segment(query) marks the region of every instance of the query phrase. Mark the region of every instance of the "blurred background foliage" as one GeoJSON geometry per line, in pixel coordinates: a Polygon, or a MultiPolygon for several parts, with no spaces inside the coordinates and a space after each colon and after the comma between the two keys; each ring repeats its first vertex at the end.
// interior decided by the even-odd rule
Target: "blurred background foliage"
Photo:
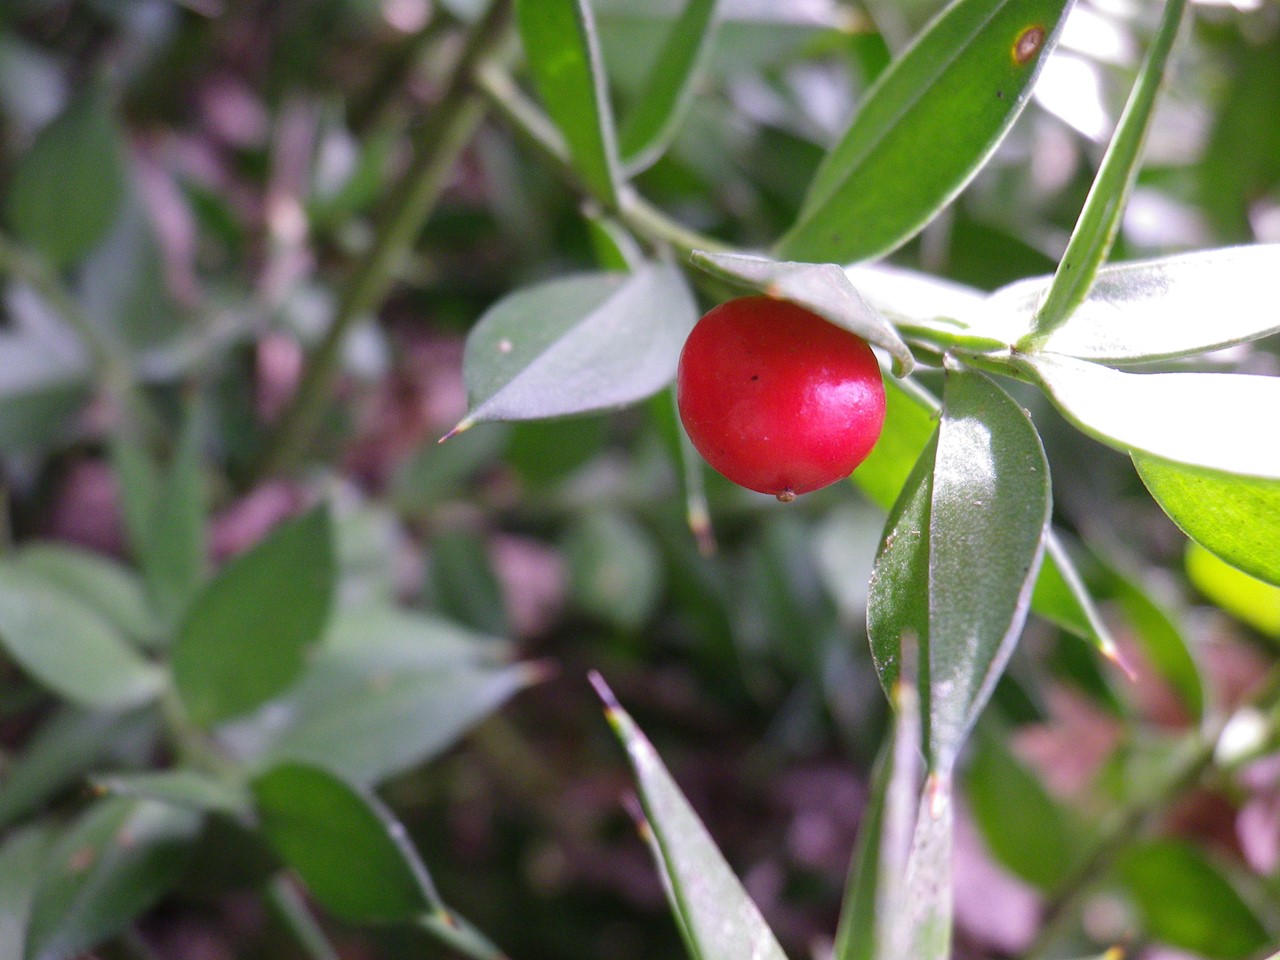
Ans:
{"type": "MultiPolygon", "coordinates": [[[[645,727],[792,956],[821,956],[834,930],[848,858],[886,710],[865,645],[866,582],[884,518],[846,483],[785,507],[707,476],[716,553],[704,557],[686,524],[669,395],[613,416],[477,427],[439,447],[434,441],[463,415],[462,337],[487,306],[518,285],[597,266],[592,232],[574,195],[508,127],[486,120],[454,171],[440,207],[397,272],[393,296],[343,342],[340,394],[297,477],[256,477],[268,428],[296,386],[304,354],[332,321],[339,286],[371,239],[371,222],[479,2],[453,0],[10,0],[0,6],[0,287],[0,523],[7,543],[49,538],[123,556],[120,491],[110,460],[109,358],[67,323],[76,312],[142,375],[173,437],[194,397],[207,423],[202,472],[215,562],[237,553],[323,487],[338,506],[349,587],[383,592],[514,644],[549,673],[438,760],[390,779],[381,793],[407,824],[448,901],[519,960],[675,956],[683,950],[647,854],[618,800],[630,782],[583,676],[599,668],[645,727]]],[[[1195,554],[1149,499],[1127,460],[1072,431],[1028,391],[1054,470],[1055,509],[1140,680],[1132,684],[1049,624],[1033,621],[968,761],[956,870],[959,957],[1021,954],[1035,939],[1043,894],[1079,832],[1157,781],[1177,733],[1236,703],[1276,654],[1278,601],[1195,554]]],[[[877,73],[941,4],[936,0],[726,0],[711,66],[670,153],[637,180],[643,195],[682,222],[744,249],[768,245],[791,223],[813,170],[877,73]]],[[[982,289],[1054,270],[1160,9],[1140,0],[1080,0],[1028,108],[990,164],[954,204],[891,261],[982,289]]],[[[1200,2],[1154,127],[1113,260],[1280,238],[1280,2],[1200,2]]],[[[1274,754],[1184,792],[1092,895],[1077,941],[1108,943],[1144,929],[1137,956],[1250,956],[1280,929],[1280,757],[1274,754]]],[[[228,822],[206,831],[199,867],[114,950],[183,958],[280,957],[293,950],[252,889],[254,845],[228,822]]],[[[595,6],[615,102],[632,102],[679,0],[600,0],[595,6]]],[[[0,777],[48,731],[51,698],[7,663],[0,665],[0,777]]],[[[431,955],[421,933],[359,929],[325,919],[344,957],[431,955]]],[[[123,729],[76,770],[154,762],[123,729]]],[[[1221,367],[1280,375],[1274,340],[1217,354],[1221,367]]],[[[71,811],[86,798],[79,775],[56,792],[54,812],[71,811]]]]}

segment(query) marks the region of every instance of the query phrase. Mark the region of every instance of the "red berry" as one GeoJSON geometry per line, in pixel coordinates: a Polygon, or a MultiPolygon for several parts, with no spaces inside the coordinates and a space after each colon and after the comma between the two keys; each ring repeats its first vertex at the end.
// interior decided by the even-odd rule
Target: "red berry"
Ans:
{"type": "Polygon", "coordinates": [[[695,326],[683,347],[677,379],[677,398],[682,422],[696,449],[721,474],[740,485],[787,501],[848,476],[867,457],[880,435],[885,413],[885,397],[880,368],[872,351],[864,340],[795,304],[758,295],[729,301],[709,311],[695,326]]]}

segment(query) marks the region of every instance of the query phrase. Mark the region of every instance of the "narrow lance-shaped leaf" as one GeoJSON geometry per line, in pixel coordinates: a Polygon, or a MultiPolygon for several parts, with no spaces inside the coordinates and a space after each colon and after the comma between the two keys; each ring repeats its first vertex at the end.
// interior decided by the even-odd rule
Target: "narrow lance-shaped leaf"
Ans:
{"type": "Polygon", "coordinates": [[[776,253],[783,259],[845,263],[882,256],[908,240],[942,209],[980,169],[1026,103],[1036,76],[1057,39],[1071,0],[957,0],[925,29],[908,51],[882,74],[863,102],[846,134],[823,161],[811,185],[797,222],[779,242],[776,253]]]}
{"type": "Polygon", "coordinates": [[[860,295],[843,269],[833,264],[790,263],[755,257],[694,251],[690,258],[694,265],[723,280],[775,298],[794,302],[886,350],[892,356],[895,376],[904,377],[914,369],[914,357],[893,326],[860,295]]]}
{"type": "Polygon", "coordinates": [[[598,674],[590,677],[606,706],[606,716],[627,751],[637,779],[641,802],[658,851],[659,868],[667,872],[666,882],[676,914],[695,960],[785,960],[785,955],[760,914],[647,739],[621,707],[598,674]]]}
{"type": "Polygon", "coordinates": [[[547,111],[561,131],[581,177],[598,199],[612,207],[617,204],[618,164],[614,123],[592,10],[587,0],[516,0],[517,25],[534,82],[547,111]]]}
{"type": "Polygon", "coordinates": [[[1166,0],[1162,21],[1149,49],[1058,268],[1036,320],[1036,332],[1039,338],[1066,322],[1087,294],[1099,267],[1108,255],[1119,227],[1126,202],[1139,168],[1143,146],[1174,45],[1187,5],[1186,0],[1166,0]]]}
{"type": "Polygon", "coordinates": [[[672,137],[693,93],[695,85],[710,53],[715,32],[717,0],[686,0],[682,14],[674,22],[641,90],[640,97],[623,123],[619,140],[619,147],[625,168],[633,175],[649,167],[661,157],[672,137]]]}
{"type": "Polygon", "coordinates": [[[0,848],[0,957],[19,958],[24,956],[27,924],[40,878],[43,872],[53,839],[53,830],[42,824],[32,824],[8,834],[0,848]]]}
{"type": "Polygon", "coordinates": [[[948,960],[950,955],[953,902],[952,864],[954,817],[950,776],[936,773],[929,776],[919,803],[906,874],[905,909],[908,946],[897,960],[948,960]]]}
{"type": "Polygon", "coordinates": [[[1166,514],[1191,538],[1230,564],[1259,579],[1280,586],[1280,481],[1243,477],[1201,467],[1191,467],[1135,451],[1131,456],[1141,479],[1166,514]]]}
{"type": "Polygon", "coordinates": [[[104,774],[93,777],[94,788],[103,793],[160,801],[177,807],[206,812],[216,812],[236,816],[247,814],[251,809],[251,797],[242,784],[229,779],[220,779],[193,769],[173,769],[153,772],[104,774]]]}

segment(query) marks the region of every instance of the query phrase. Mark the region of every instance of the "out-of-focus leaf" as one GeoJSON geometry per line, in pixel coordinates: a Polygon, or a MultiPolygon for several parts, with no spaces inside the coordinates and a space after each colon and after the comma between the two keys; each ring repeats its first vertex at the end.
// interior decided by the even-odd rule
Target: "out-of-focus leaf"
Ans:
{"type": "Polygon", "coordinates": [[[648,534],[632,520],[617,512],[592,512],[571,527],[566,544],[566,555],[570,568],[574,599],[588,612],[625,630],[637,630],[650,615],[659,598],[662,582],[662,570],[657,550],[648,534]]]}
{"type": "Polygon", "coordinates": [[[608,271],[628,272],[644,263],[644,252],[632,234],[620,223],[611,217],[599,216],[592,216],[587,219],[587,224],[592,247],[597,265],[602,269],[608,271]]]}
{"type": "Polygon", "coordinates": [[[1263,441],[1257,418],[1280,407],[1280,377],[1206,373],[1127,374],[1097,364],[1052,354],[1024,355],[1020,366],[1034,375],[1063,414],[1081,430],[1108,445],[1125,452],[1145,453],[1181,464],[1257,478],[1280,479],[1280,445],[1263,441]]]}
{"type": "Polygon", "coordinates": [[[853,265],[845,268],[845,273],[859,294],[879,313],[897,322],[925,321],[941,319],[960,323],[985,304],[986,295],[980,290],[928,274],[882,263],[853,265]]]}
{"type": "Polygon", "coordinates": [[[1082,837],[1066,810],[1050,795],[1042,782],[1010,752],[1004,741],[1007,732],[980,725],[973,752],[964,776],[968,807],[990,851],[1001,864],[1019,877],[1043,890],[1052,891],[1072,865],[1081,849],[1082,837]]]}
{"type": "Polygon", "coordinates": [[[518,0],[516,7],[517,22],[527,60],[542,102],[564,137],[578,171],[597,198],[610,205],[615,205],[619,180],[617,150],[612,111],[591,6],[584,0],[518,0]]]}
{"type": "Polygon", "coordinates": [[[995,292],[975,316],[975,324],[1010,343],[1021,340],[1019,349],[1039,349],[1116,366],[1193,355],[1267,336],[1280,330],[1280,323],[1271,307],[1279,293],[1280,245],[1259,245],[1198,252],[1107,266],[1098,271],[1093,286],[1066,323],[1051,330],[1043,339],[1032,342],[1029,334],[1038,304],[1042,302],[1050,281],[1042,278],[1018,282],[995,292]]]}
{"type": "Polygon", "coordinates": [[[1054,45],[1072,0],[959,0],[933,21],[904,54],[884,72],[867,95],[845,136],[829,153],[814,178],[797,222],[779,242],[776,253],[784,259],[845,263],[878,257],[901,245],[938,213],[967,184],[998,144],[1026,102],[1040,68],[1054,45]]]}
{"type": "Polygon", "coordinates": [[[180,626],[172,660],[175,684],[192,720],[205,726],[248,711],[285,691],[300,676],[311,648],[321,637],[329,617],[334,581],[333,545],[328,509],[322,506],[277,528],[266,539],[227,565],[194,600],[180,626]]]}
{"type": "Polygon", "coordinates": [[[1242,477],[1210,469],[1190,467],[1156,457],[1134,452],[1132,459],[1143,482],[1164,511],[1192,539],[1242,571],[1275,585],[1280,585],[1280,485],[1277,481],[1242,477]]]}
{"type": "Polygon", "coordinates": [[[656,392],[673,379],[684,340],[697,317],[696,305],[678,270],[670,266],[652,265],[629,275],[591,274],[552,281],[511,294],[488,311],[468,337],[463,365],[471,408],[459,429],[480,421],[539,419],[608,409],[636,402],[656,392]]]}
{"type": "Polygon", "coordinates": [[[28,544],[17,554],[20,565],[70,592],[102,616],[131,639],[145,643],[155,642],[158,624],[147,604],[141,583],[133,571],[106,557],[64,544],[49,542],[28,544]]]}
{"type": "Polygon", "coordinates": [[[112,623],[72,592],[11,560],[0,563],[0,641],[17,663],[43,685],[68,700],[84,706],[103,709],[125,709],[146,703],[158,696],[164,685],[164,672],[135,651],[112,623]]]}
{"type": "Polygon", "coordinates": [[[1183,840],[1164,839],[1133,846],[1123,853],[1116,867],[1116,874],[1142,915],[1147,934],[1154,939],[1213,960],[1242,960],[1255,954],[1272,942],[1259,918],[1226,878],[1203,854],[1183,840]]]}
{"type": "Polygon", "coordinates": [[[53,714],[26,743],[22,752],[13,759],[0,783],[0,829],[33,814],[59,794],[80,782],[84,774],[112,755],[149,754],[156,726],[154,717],[147,712],[124,715],[115,715],[67,708],[53,714]]]}
{"type": "Polygon", "coordinates": [[[78,337],[29,286],[14,282],[3,291],[3,309],[10,322],[8,329],[0,330],[0,451],[19,452],[46,448],[65,439],[76,427],[76,413],[91,394],[88,383],[89,359],[78,337]]]}
{"type": "Polygon", "coordinates": [[[192,404],[188,410],[175,450],[159,484],[144,545],[140,552],[149,594],[167,623],[177,623],[206,579],[208,563],[208,549],[206,537],[206,515],[202,458],[204,428],[202,412],[198,404],[192,404]]]}
{"type": "Polygon", "coordinates": [[[406,921],[425,911],[440,909],[442,905],[431,879],[402,826],[377,798],[319,767],[285,763],[268,771],[251,785],[264,832],[284,860],[298,873],[306,887],[325,908],[341,918],[359,922],[406,921]]]}
{"type": "Polygon", "coordinates": [[[1266,635],[1280,640],[1280,587],[1254,578],[1227,563],[1194,542],[1187,546],[1185,565],[1188,577],[1200,592],[1228,613],[1266,635]]]}
{"type": "Polygon", "coordinates": [[[641,829],[654,854],[677,921],[695,960],[785,960],[785,955],[769,927],[723,857],[715,843],[646,738],[596,673],[591,679],[606,705],[606,716],[627,751],[635,773],[645,817],[641,829]]]}
{"type": "Polygon", "coordinates": [[[669,34],[642,87],[639,99],[625,119],[619,138],[619,148],[624,164],[632,174],[647,168],[659,159],[672,138],[711,50],[715,31],[718,0],[686,0],[683,12],[672,24],[669,34]]]}
{"type": "Polygon", "coordinates": [[[510,428],[502,424],[490,424],[475,428],[453,438],[447,444],[431,444],[424,447],[397,472],[392,482],[391,500],[401,509],[411,511],[429,510],[463,491],[471,478],[499,461],[501,453],[509,438],[510,428]]]}
{"type": "Polygon", "coordinates": [[[64,71],[55,54],[41,45],[25,40],[15,31],[8,30],[0,38],[0,111],[12,119],[13,125],[24,132],[37,129],[54,119],[64,105],[67,94],[67,81],[64,71]]]}
{"type": "Polygon", "coordinates": [[[200,823],[200,815],[158,803],[110,797],[91,806],[60,839],[51,851],[32,912],[25,960],[70,960],[122,930],[176,884],[186,867],[200,823]]]}
{"type": "Polygon", "coordinates": [[[251,810],[252,801],[247,790],[240,784],[224,779],[216,779],[207,774],[188,769],[175,769],[156,772],[138,773],[131,772],[102,774],[93,778],[94,785],[99,791],[120,796],[154,800],[182,808],[238,816],[246,814],[251,810]]]}
{"type": "Polygon", "coordinates": [[[428,556],[429,570],[427,584],[431,608],[443,615],[490,635],[502,635],[508,632],[509,626],[502,589],[489,556],[487,538],[484,533],[470,530],[442,531],[431,539],[428,556]]]}
{"type": "Polygon", "coordinates": [[[905,906],[908,947],[901,956],[919,960],[947,960],[950,956],[953,905],[952,876],[954,810],[949,777],[935,775],[929,777],[919,803],[906,874],[905,906]]]}
{"type": "Polygon", "coordinates": [[[1039,307],[1035,321],[1037,338],[1064,324],[1088,293],[1097,271],[1109,254],[1140,164],[1143,146],[1153,116],[1158,93],[1164,84],[1170,55],[1187,7],[1186,0],[1167,0],[1160,25],[1151,43],[1124,109],[1043,303],[1039,307]]]}
{"type": "Polygon", "coordinates": [[[53,831],[43,825],[32,825],[11,833],[0,847],[0,957],[19,958],[24,956],[28,920],[40,878],[44,868],[53,839],[53,831]]]}
{"type": "Polygon", "coordinates": [[[6,218],[19,238],[46,256],[55,265],[67,265],[88,251],[103,235],[112,222],[125,191],[125,168],[122,139],[106,89],[96,85],[70,105],[62,114],[43,129],[30,149],[20,158],[7,192],[6,218]]]}
{"type": "Polygon", "coordinates": [[[694,264],[712,275],[771,297],[796,303],[886,350],[893,357],[895,375],[905,377],[914,368],[914,359],[909,349],[893,327],[854,288],[844,270],[833,264],[787,263],[762,258],[695,251],[690,258],[694,264]]]}
{"type": "Polygon", "coordinates": [[[1050,496],[1048,470],[1039,438],[1024,410],[983,374],[950,371],[935,449],[924,453],[889,520],[873,579],[868,610],[868,629],[881,681],[888,690],[899,677],[901,648],[907,633],[919,640],[922,660],[921,683],[931,770],[948,774],[963,741],[1003,669],[1022,629],[1047,538],[1050,496]]]}

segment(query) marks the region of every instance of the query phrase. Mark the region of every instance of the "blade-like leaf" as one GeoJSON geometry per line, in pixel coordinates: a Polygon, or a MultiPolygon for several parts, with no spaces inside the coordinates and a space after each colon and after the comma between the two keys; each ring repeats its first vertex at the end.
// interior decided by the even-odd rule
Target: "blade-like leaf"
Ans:
{"type": "Polygon", "coordinates": [[[206,726],[256,708],[286,690],[301,674],[310,648],[319,640],[328,620],[334,581],[333,545],[328,510],[323,505],[273,531],[267,538],[227,565],[195,599],[180,626],[171,663],[177,689],[193,721],[206,726]]]}
{"type": "Polygon", "coordinates": [[[24,956],[28,919],[53,838],[52,830],[42,825],[32,825],[11,833],[0,847],[0,956],[8,958],[20,958],[24,956]]]}
{"type": "Polygon", "coordinates": [[[1187,0],[1166,0],[1163,18],[1146,56],[1056,273],[1035,321],[1037,334],[1041,336],[1065,323],[1087,294],[1100,265],[1106,260],[1119,227],[1128,196],[1137,175],[1143,146],[1177,35],[1187,7],[1187,0]]]}
{"type": "Polygon", "coordinates": [[[883,263],[854,265],[845,268],[846,275],[862,297],[877,311],[897,322],[912,322],[939,320],[962,322],[974,312],[985,306],[986,296],[983,291],[925,273],[883,263]]]}
{"type": "Polygon", "coordinates": [[[687,286],[675,267],[652,265],[628,275],[594,274],[551,281],[510,295],[485,313],[468,337],[464,359],[464,372],[472,409],[457,430],[481,421],[539,419],[609,409],[640,401],[672,381],[682,345],[697,318],[697,310],[687,286]]]}
{"type": "Polygon", "coordinates": [[[162,670],[137,653],[112,623],[76,595],[16,561],[0,562],[0,642],[19,665],[45,686],[74,703],[93,708],[123,709],[147,703],[159,695],[165,683],[162,670]]]}
{"type": "Polygon", "coordinates": [[[1264,337],[1280,331],[1274,305],[1280,294],[1280,244],[1219,249],[1112,265],[1099,270],[1087,297],[1075,308],[1069,320],[1035,343],[1029,334],[1038,304],[1042,302],[1049,282],[1046,278],[1021,281],[995,292],[976,315],[991,323],[991,334],[1026,351],[1038,349],[1117,366],[1194,355],[1264,337]]]}
{"type": "Polygon", "coordinates": [[[949,777],[935,774],[929,777],[919,803],[911,850],[907,866],[905,900],[908,947],[900,960],[948,960],[950,953],[953,904],[952,865],[954,814],[949,777]]]}
{"type": "Polygon", "coordinates": [[[203,417],[199,405],[193,403],[188,410],[175,450],[156,495],[145,545],[139,552],[149,592],[158,609],[170,624],[180,619],[206,578],[208,564],[206,534],[206,514],[202,470],[203,417]]]}
{"type": "Polygon", "coordinates": [[[402,826],[377,798],[319,767],[291,764],[276,766],[252,784],[263,830],[278,854],[297,872],[312,895],[335,915],[357,922],[406,921],[425,911],[441,910],[442,904],[429,875],[402,826]]]}
{"type": "Polygon", "coordinates": [[[909,349],[893,327],[855,289],[843,269],[833,264],[787,263],[763,258],[695,251],[690,257],[693,263],[714,276],[775,298],[794,302],[882,348],[892,356],[895,376],[905,377],[914,368],[914,359],[909,349]]]}
{"type": "Polygon", "coordinates": [[[1280,407],[1280,377],[1203,373],[1171,373],[1141,374],[1123,373],[1100,365],[1051,354],[1025,354],[1020,365],[1035,376],[1064,415],[1084,432],[1119,450],[1149,454],[1184,465],[1259,478],[1280,479],[1280,444],[1270,443],[1258,420],[1280,407]]]}
{"type": "Polygon", "coordinates": [[[607,718],[627,751],[637,779],[642,804],[659,853],[658,868],[664,870],[673,908],[697,960],[786,960],[781,947],[699,819],[647,739],[615,699],[597,674],[591,678],[605,703],[607,718]]]}
{"type": "Polygon", "coordinates": [[[1240,570],[1280,587],[1280,482],[1237,476],[1219,471],[1187,466],[1144,454],[1135,452],[1132,459],[1143,482],[1164,511],[1191,538],[1240,570]]]}
{"type": "Polygon", "coordinates": [[[517,25],[533,79],[544,106],[561,131],[581,177],[597,198],[610,207],[617,205],[618,163],[614,124],[592,11],[588,0],[516,0],[517,25]]]}
{"type": "Polygon", "coordinates": [[[674,134],[710,52],[715,33],[717,0],[686,0],[683,12],[673,24],[641,90],[640,98],[625,118],[619,138],[619,147],[624,165],[632,175],[648,168],[661,157],[674,134]]]}
{"type": "Polygon", "coordinates": [[[154,802],[111,798],[93,804],[60,839],[51,851],[32,912],[26,947],[26,960],[70,960],[119,932],[172,888],[185,870],[201,820],[197,814],[154,802]]]}
{"type": "Polygon", "coordinates": [[[1071,0],[959,0],[931,23],[905,54],[885,71],[867,95],[847,132],[822,163],[811,185],[797,222],[779,242],[776,253],[784,259],[845,263],[878,257],[896,248],[917,232],[961,190],[991,154],[1025,104],[1037,74],[1055,44],[1071,0]]]}
{"type": "Polygon", "coordinates": [[[173,806],[206,812],[216,812],[236,816],[247,814],[252,809],[252,799],[243,785],[229,780],[219,779],[195,770],[176,769],[147,773],[114,773],[95,776],[92,782],[98,791],[122,796],[156,800],[173,806]]]}

